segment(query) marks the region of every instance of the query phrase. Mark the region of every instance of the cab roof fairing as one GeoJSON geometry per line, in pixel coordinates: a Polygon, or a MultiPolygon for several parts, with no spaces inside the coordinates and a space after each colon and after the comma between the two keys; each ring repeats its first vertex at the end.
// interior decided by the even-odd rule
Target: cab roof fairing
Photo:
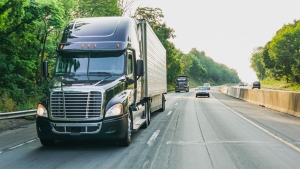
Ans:
{"type": "Polygon", "coordinates": [[[65,28],[61,42],[57,47],[57,51],[62,52],[68,50],[77,50],[79,51],[86,50],[90,51],[95,50],[114,51],[121,50],[125,50],[126,48],[139,49],[139,47],[132,44],[132,38],[136,36],[132,36],[132,29],[134,29],[134,25],[137,25],[138,23],[136,19],[125,17],[93,17],[91,18],[79,18],[71,21],[65,28]]]}
{"type": "Polygon", "coordinates": [[[136,24],[135,20],[131,18],[123,17],[95,17],[91,18],[79,18],[70,22],[64,30],[63,35],[61,42],[63,44],[71,43],[88,42],[124,42],[131,41],[130,29],[132,29],[132,25],[136,24]]]}

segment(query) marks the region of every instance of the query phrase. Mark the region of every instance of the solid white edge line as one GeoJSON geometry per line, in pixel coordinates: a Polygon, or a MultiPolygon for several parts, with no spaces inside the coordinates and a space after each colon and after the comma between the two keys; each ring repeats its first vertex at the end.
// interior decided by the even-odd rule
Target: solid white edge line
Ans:
{"type": "Polygon", "coordinates": [[[156,130],[152,135],[150,139],[149,139],[147,143],[148,145],[152,145],[158,135],[160,131],[161,130],[156,130]]]}
{"type": "Polygon", "coordinates": [[[277,136],[266,129],[262,127],[250,120],[238,113],[222,103],[218,100],[216,99],[219,103],[234,113],[248,122],[261,130],[273,137],[285,144],[297,151],[300,152],[300,148],[289,142],[283,139],[278,136],[277,136]]]}
{"type": "Polygon", "coordinates": [[[25,144],[26,143],[21,143],[21,144],[14,146],[10,148],[7,149],[10,150],[11,150],[19,147],[25,144]]]}
{"type": "MultiPolygon", "coordinates": [[[[26,144],[28,144],[34,141],[38,140],[38,138],[31,140],[20,144],[6,149],[8,150],[12,150],[22,146],[26,144]]],[[[5,151],[0,151],[0,154],[4,152],[5,151]]]]}

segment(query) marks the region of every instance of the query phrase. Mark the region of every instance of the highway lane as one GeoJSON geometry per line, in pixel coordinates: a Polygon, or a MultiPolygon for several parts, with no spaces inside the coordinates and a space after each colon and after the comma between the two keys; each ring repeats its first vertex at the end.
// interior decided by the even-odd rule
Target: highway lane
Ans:
{"type": "Polygon", "coordinates": [[[116,142],[82,141],[58,142],[55,147],[48,148],[42,147],[36,135],[34,124],[18,129],[0,133],[0,168],[123,168],[219,168],[300,168],[300,119],[295,117],[277,112],[224,95],[216,89],[212,89],[210,98],[201,97],[196,98],[193,90],[187,93],[183,92],[178,93],[170,92],[166,95],[166,111],[153,113],[150,126],[146,129],[142,129],[133,134],[132,142],[129,147],[119,147],[116,142]]]}

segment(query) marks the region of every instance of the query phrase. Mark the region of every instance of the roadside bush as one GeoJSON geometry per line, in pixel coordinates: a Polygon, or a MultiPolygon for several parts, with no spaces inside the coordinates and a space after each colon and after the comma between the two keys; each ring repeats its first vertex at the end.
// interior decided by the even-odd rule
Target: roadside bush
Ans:
{"type": "Polygon", "coordinates": [[[1,97],[0,95],[0,112],[11,112],[16,110],[16,104],[13,100],[9,95],[8,93],[4,93],[1,97]]]}

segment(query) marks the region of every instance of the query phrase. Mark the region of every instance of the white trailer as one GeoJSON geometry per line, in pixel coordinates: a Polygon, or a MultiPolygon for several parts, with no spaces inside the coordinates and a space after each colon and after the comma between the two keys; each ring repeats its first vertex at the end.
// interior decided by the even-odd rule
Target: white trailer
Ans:
{"type": "Polygon", "coordinates": [[[142,32],[142,52],[144,63],[144,75],[143,79],[144,83],[144,97],[150,98],[151,102],[151,113],[157,110],[164,111],[165,107],[165,98],[163,94],[167,94],[167,82],[166,57],[166,51],[162,44],[148,23],[144,20],[140,20],[142,32]]]}

